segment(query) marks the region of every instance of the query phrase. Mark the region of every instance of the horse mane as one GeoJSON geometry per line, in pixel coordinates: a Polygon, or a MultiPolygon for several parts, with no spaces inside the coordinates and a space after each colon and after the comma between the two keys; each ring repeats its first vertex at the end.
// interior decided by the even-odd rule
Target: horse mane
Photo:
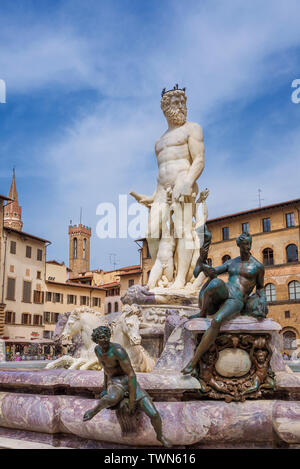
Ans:
{"type": "Polygon", "coordinates": [[[103,316],[100,312],[96,311],[91,308],[87,306],[79,306],[81,307],[76,307],[71,313],[69,317],[70,318],[72,317],[79,318],[82,313],[89,313],[95,315],[95,317],[97,316],[101,317],[103,316]]]}

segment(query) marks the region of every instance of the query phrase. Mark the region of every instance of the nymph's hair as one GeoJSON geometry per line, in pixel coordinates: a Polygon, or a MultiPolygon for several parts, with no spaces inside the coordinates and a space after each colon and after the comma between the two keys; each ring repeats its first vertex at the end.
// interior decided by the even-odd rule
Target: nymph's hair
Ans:
{"type": "Polygon", "coordinates": [[[104,336],[109,339],[111,336],[111,332],[109,327],[105,326],[100,326],[95,329],[93,329],[92,335],[91,337],[93,341],[97,343],[98,339],[99,341],[100,336],[104,336]]]}

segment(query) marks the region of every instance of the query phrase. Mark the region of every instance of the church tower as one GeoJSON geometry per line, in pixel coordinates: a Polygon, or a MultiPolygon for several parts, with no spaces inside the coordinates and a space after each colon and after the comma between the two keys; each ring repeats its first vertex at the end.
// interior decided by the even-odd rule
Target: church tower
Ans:
{"type": "Polygon", "coordinates": [[[70,274],[70,278],[77,277],[80,273],[89,271],[90,267],[90,246],[91,228],[81,224],[77,225],[69,225],[69,267],[71,270],[70,274]]]}
{"type": "Polygon", "coordinates": [[[15,230],[21,231],[23,226],[22,217],[22,208],[18,202],[18,196],[16,186],[15,175],[15,171],[13,168],[13,176],[9,194],[9,198],[14,202],[8,202],[4,208],[4,226],[10,228],[17,229],[15,230]]]}

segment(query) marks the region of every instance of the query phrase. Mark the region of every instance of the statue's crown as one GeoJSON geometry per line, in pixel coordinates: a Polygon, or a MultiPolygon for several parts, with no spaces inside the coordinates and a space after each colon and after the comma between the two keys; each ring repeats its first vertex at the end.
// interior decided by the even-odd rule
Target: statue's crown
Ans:
{"type": "Polygon", "coordinates": [[[166,91],[166,88],[163,89],[161,95],[162,98],[164,95],[165,94],[172,91],[177,90],[183,91],[185,94],[186,88],[182,88],[182,89],[178,87],[178,84],[176,84],[173,88],[173,89],[166,91]]]}

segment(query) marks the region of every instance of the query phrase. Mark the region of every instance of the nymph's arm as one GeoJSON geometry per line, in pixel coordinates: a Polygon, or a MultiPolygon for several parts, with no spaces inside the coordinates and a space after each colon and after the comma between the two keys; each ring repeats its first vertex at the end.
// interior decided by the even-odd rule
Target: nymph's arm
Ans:
{"type": "Polygon", "coordinates": [[[265,298],[264,281],[264,268],[262,267],[259,271],[257,276],[256,285],[256,291],[259,296],[265,298]]]}

